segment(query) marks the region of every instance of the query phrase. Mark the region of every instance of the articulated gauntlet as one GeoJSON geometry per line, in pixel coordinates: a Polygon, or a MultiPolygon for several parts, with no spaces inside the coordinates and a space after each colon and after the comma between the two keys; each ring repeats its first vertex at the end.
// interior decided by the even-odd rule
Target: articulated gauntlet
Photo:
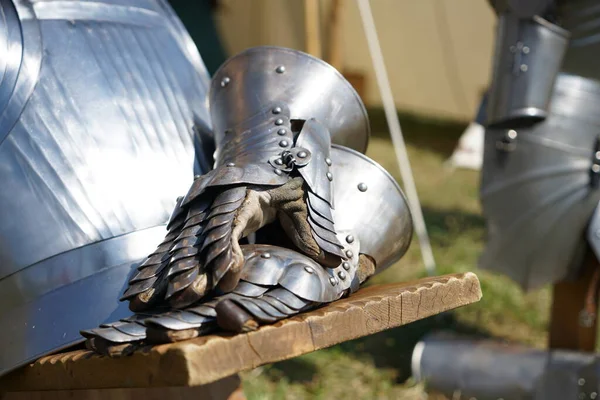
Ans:
{"type": "Polygon", "coordinates": [[[361,153],[343,146],[331,145],[331,139],[363,150],[368,132],[362,104],[347,82],[331,67],[307,55],[285,49],[251,49],[229,60],[216,75],[211,88],[210,102],[216,138],[215,169],[195,180],[187,195],[180,199],[168,225],[169,233],[157,250],[141,265],[133,276],[123,298],[130,300],[130,308],[139,313],[130,318],[83,332],[90,347],[107,354],[123,354],[144,342],[162,342],[186,339],[218,329],[247,331],[338,299],[357,290],[363,281],[400,258],[408,248],[412,235],[412,224],[409,210],[399,186],[385,170],[361,153]],[[242,239],[255,232],[256,244],[243,244],[242,239]],[[231,69],[241,58],[250,70],[231,69]],[[307,76],[301,65],[319,72],[307,76]],[[281,77],[290,72],[290,81],[281,77]],[[313,82],[321,82],[325,87],[317,87],[313,82]],[[336,81],[338,86],[327,87],[336,81]]]}

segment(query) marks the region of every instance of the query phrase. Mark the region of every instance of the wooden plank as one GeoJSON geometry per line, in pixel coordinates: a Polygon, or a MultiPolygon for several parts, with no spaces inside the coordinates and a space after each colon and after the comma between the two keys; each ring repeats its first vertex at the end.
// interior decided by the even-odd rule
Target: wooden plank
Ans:
{"type": "Polygon", "coordinates": [[[8,391],[55,390],[184,386],[194,386],[205,385],[231,375],[266,364],[291,358],[343,342],[409,323],[458,307],[477,302],[482,296],[478,278],[472,272],[424,279],[414,282],[389,284],[364,288],[352,296],[316,310],[267,326],[246,334],[232,335],[212,335],[172,344],[161,345],[140,350],[131,356],[119,359],[113,359],[96,355],[91,352],[82,350],[45,357],[30,365],[0,380],[0,386],[8,391]]]}
{"type": "Polygon", "coordinates": [[[205,400],[247,400],[243,392],[239,376],[235,375],[206,385],[195,387],[144,388],[106,389],[78,390],[38,391],[18,392],[13,392],[0,395],[0,400],[62,400],[64,399],[75,400],[196,400],[200,399],[205,400]]]}
{"type": "Polygon", "coordinates": [[[598,274],[599,263],[590,249],[583,262],[581,274],[577,279],[571,281],[567,280],[554,284],[549,337],[549,348],[594,352],[596,347],[598,301],[597,284],[593,279],[598,279],[598,274]],[[585,309],[595,317],[589,320],[587,324],[583,324],[579,314],[585,309]],[[592,286],[593,292],[589,293],[592,286]]]}

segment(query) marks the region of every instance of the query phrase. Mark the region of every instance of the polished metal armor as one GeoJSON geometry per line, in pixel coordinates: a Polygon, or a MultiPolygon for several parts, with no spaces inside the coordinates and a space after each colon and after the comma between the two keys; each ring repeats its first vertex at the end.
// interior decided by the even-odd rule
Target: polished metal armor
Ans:
{"type": "Polygon", "coordinates": [[[322,261],[336,266],[345,257],[344,246],[338,239],[334,225],[332,187],[338,180],[331,171],[331,141],[350,144],[365,151],[369,133],[369,122],[363,104],[350,85],[333,67],[302,52],[276,47],[256,47],[230,58],[215,74],[210,87],[209,104],[215,135],[215,168],[196,178],[185,196],[180,199],[168,225],[169,232],[164,240],[140,267],[138,272],[131,278],[123,299],[130,301],[132,310],[143,311],[166,302],[178,309],[194,303],[214,287],[228,292],[236,286],[244,260],[236,242],[250,233],[246,227],[236,228],[241,222],[238,214],[247,215],[253,193],[265,193],[262,210],[252,216],[259,228],[282,216],[282,212],[269,202],[269,191],[287,184],[298,174],[306,185],[307,218],[314,241],[325,254],[322,261]]]}
{"type": "MultiPolygon", "coordinates": [[[[481,267],[505,273],[527,289],[568,278],[577,272],[586,243],[586,230],[600,197],[598,190],[598,174],[600,170],[599,120],[600,96],[600,59],[597,55],[600,48],[600,14],[597,0],[568,1],[495,2],[500,15],[493,82],[490,88],[481,190],[482,208],[488,224],[488,240],[480,263],[481,267]],[[505,59],[524,64],[517,75],[509,72],[505,59]],[[516,21],[511,29],[504,26],[507,20],[516,21]]],[[[593,235],[587,238],[593,243],[593,235]]]]}
{"type": "Polygon", "coordinates": [[[94,340],[101,339],[116,344],[142,341],[152,329],[165,329],[178,331],[192,329],[199,335],[218,329],[215,308],[223,299],[235,302],[260,323],[271,323],[298,313],[338,299],[358,289],[361,282],[359,277],[360,257],[366,256],[373,260],[376,274],[400,259],[408,249],[412,236],[412,218],[406,200],[396,181],[377,163],[356,151],[340,146],[334,146],[331,153],[332,169],[339,182],[334,188],[333,196],[337,199],[334,213],[338,239],[345,243],[347,259],[334,268],[325,268],[309,258],[293,250],[276,246],[260,244],[242,246],[246,263],[240,282],[232,292],[217,297],[180,310],[136,315],[111,324],[105,324],[99,328],[82,332],[94,347],[94,340]]]}
{"type": "Polygon", "coordinates": [[[0,46],[3,50],[0,59],[0,204],[0,326],[0,375],[46,353],[69,345],[79,340],[78,329],[123,317],[127,311],[117,300],[132,266],[149,253],[159,240],[178,194],[190,184],[194,173],[205,173],[212,163],[207,95],[209,79],[201,59],[185,29],[164,0],[39,1],[21,0],[0,0],[0,46]]]}
{"type": "Polygon", "coordinates": [[[276,99],[287,106],[290,111],[289,120],[307,120],[313,118],[321,122],[330,133],[332,143],[349,147],[364,153],[367,149],[370,127],[366,111],[361,99],[348,81],[334,68],[322,60],[302,52],[286,48],[262,46],[246,50],[231,58],[222,65],[214,76],[210,92],[211,113],[214,129],[216,142],[227,141],[227,130],[269,109],[269,105],[276,99]]]}
{"type": "Polygon", "coordinates": [[[539,121],[547,116],[549,103],[554,81],[559,71],[568,43],[568,32],[537,15],[531,18],[520,18],[511,13],[499,14],[492,78],[490,91],[494,94],[490,99],[488,114],[488,125],[501,126],[511,126],[539,121]]]}

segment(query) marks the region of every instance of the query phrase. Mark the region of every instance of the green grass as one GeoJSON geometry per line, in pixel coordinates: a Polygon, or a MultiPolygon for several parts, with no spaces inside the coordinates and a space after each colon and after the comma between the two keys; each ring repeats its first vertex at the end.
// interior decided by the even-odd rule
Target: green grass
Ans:
{"type": "MultiPolygon", "coordinates": [[[[465,126],[441,121],[424,121],[405,115],[401,120],[408,145],[410,159],[438,267],[438,274],[469,271],[478,272],[484,295],[481,302],[435,317],[316,352],[287,361],[262,367],[243,374],[245,393],[249,399],[424,399],[422,389],[410,381],[410,359],[413,347],[423,335],[436,330],[450,330],[461,333],[493,337],[540,347],[545,346],[550,296],[548,287],[526,295],[507,278],[476,269],[478,257],[483,247],[485,228],[478,198],[479,174],[472,171],[448,169],[445,164],[465,126]]],[[[385,122],[380,111],[370,112],[374,132],[367,154],[377,161],[401,182],[392,146],[387,136],[385,122]]],[[[410,280],[425,276],[416,238],[406,255],[395,265],[374,278],[369,284],[410,280]]]]}

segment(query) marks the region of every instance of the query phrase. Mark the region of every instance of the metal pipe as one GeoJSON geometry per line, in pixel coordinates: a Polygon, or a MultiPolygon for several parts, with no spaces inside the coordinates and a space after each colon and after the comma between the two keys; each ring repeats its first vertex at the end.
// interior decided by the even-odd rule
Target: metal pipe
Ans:
{"type": "Polygon", "coordinates": [[[568,400],[599,399],[600,366],[599,359],[595,354],[569,351],[535,349],[487,340],[475,340],[471,338],[445,334],[433,334],[420,341],[414,349],[412,357],[412,372],[415,379],[420,382],[424,382],[428,389],[444,394],[452,399],[499,400],[568,400]]]}

